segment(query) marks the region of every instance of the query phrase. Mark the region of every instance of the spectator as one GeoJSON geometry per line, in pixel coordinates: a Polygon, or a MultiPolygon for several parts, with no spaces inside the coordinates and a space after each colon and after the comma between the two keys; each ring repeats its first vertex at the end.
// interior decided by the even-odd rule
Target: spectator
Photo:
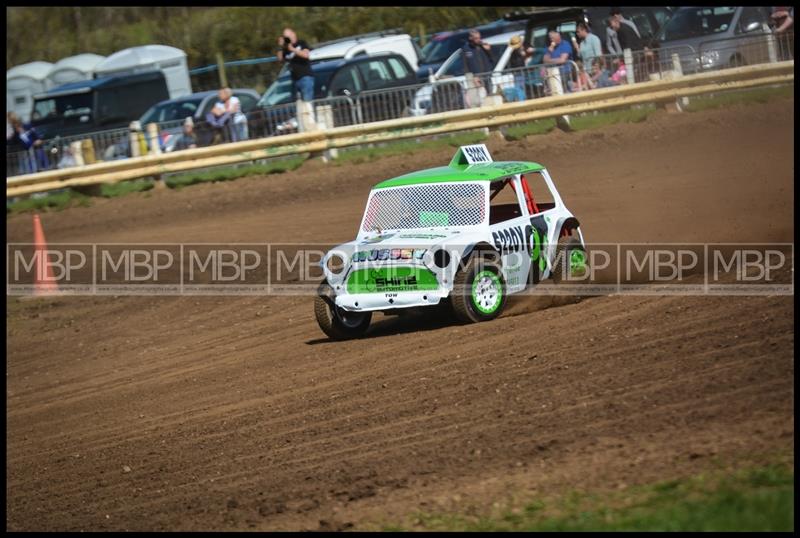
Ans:
{"type": "Polygon", "coordinates": [[[313,100],[314,94],[314,81],[313,72],[311,68],[310,55],[311,47],[303,40],[299,40],[296,34],[292,29],[287,27],[278,39],[278,43],[281,48],[276,53],[279,62],[287,63],[289,68],[294,89],[295,95],[299,94],[299,98],[307,102],[313,100]]]}
{"type": "Polygon", "coordinates": [[[13,112],[7,112],[7,142],[8,144],[13,137],[15,132],[15,130],[13,126],[18,119],[18,116],[13,112]]]}
{"type": "Polygon", "coordinates": [[[627,81],[627,69],[625,64],[623,60],[619,58],[615,58],[612,62],[612,68],[614,71],[610,78],[613,84],[617,85],[620,84],[625,84],[627,81]]]}
{"type": "Polygon", "coordinates": [[[234,96],[231,89],[226,87],[219,90],[218,95],[222,104],[227,112],[232,116],[232,141],[248,140],[248,132],[247,119],[241,108],[240,100],[234,96]]]}
{"type": "Polygon", "coordinates": [[[37,172],[41,168],[47,168],[47,157],[43,149],[43,142],[42,137],[30,124],[26,125],[15,115],[12,117],[8,117],[12,122],[11,126],[13,131],[11,137],[7,139],[7,145],[22,151],[26,151],[28,155],[20,155],[20,174],[37,172]]]}
{"type": "MultiPolygon", "coordinates": [[[[619,40],[618,32],[609,23],[607,30],[607,48],[610,54],[622,55],[625,48],[626,48],[619,40]]],[[[620,8],[616,7],[611,9],[610,13],[610,17],[632,30],[637,37],[641,39],[641,36],[636,24],[629,20],[624,18],[620,8]]]]}
{"type": "Polygon", "coordinates": [[[613,86],[614,82],[610,78],[611,76],[606,66],[604,57],[600,56],[594,58],[592,64],[592,74],[589,81],[591,88],[601,88],[613,86]]]}
{"type": "Polygon", "coordinates": [[[791,60],[793,56],[794,41],[793,34],[793,7],[773,7],[770,17],[770,22],[774,29],[779,47],[779,60],[791,60]]]}
{"type": "Polygon", "coordinates": [[[569,87],[568,81],[570,80],[571,65],[569,62],[574,59],[572,46],[566,41],[562,39],[561,35],[555,28],[551,28],[548,32],[550,43],[543,59],[544,64],[562,66],[559,68],[561,75],[562,85],[568,93],[569,87]]]}
{"type": "Polygon", "coordinates": [[[591,32],[586,22],[581,21],[577,24],[576,33],[581,43],[576,47],[576,51],[580,56],[584,65],[590,69],[593,63],[594,58],[602,56],[602,47],[600,39],[591,32]]]}
{"type": "Polygon", "coordinates": [[[206,120],[211,128],[212,136],[210,143],[212,145],[230,141],[228,130],[228,125],[231,117],[222,103],[217,102],[210,112],[206,113],[206,120]]]}
{"type": "Polygon", "coordinates": [[[491,46],[481,40],[481,36],[478,30],[474,29],[469,32],[468,39],[462,50],[465,66],[465,72],[469,72],[475,74],[481,74],[489,72],[493,69],[495,63],[491,51],[491,46]]]}
{"type": "Polygon", "coordinates": [[[522,39],[518,36],[513,36],[510,40],[509,45],[512,50],[510,54],[508,65],[510,69],[514,70],[514,84],[513,88],[507,88],[505,92],[507,101],[524,101],[526,97],[525,88],[525,74],[521,69],[525,67],[527,54],[526,47],[523,47],[522,39]]]}
{"type": "Polygon", "coordinates": [[[628,22],[620,17],[611,16],[608,20],[609,28],[615,32],[618,44],[620,48],[619,52],[614,52],[614,54],[622,55],[625,49],[630,49],[636,51],[644,49],[643,43],[637,32],[629,25],[622,21],[628,22]]]}
{"type": "Polygon", "coordinates": [[[194,123],[191,116],[188,116],[184,122],[183,127],[183,132],[178,138],[174,147],[174,150],[180,150],[196,148],[197,146],[197,137],[194,132],[194,123]]]}
{"type": "Polygon", "coordinates": [[[591,88],[590,79],[584,68],[584,63],[580,60],[576,60],[576,64],[578,69],[577,78],[577,82],[569,81],[570,87],[573,92],[579,91],[586,90],[591,88]]]}

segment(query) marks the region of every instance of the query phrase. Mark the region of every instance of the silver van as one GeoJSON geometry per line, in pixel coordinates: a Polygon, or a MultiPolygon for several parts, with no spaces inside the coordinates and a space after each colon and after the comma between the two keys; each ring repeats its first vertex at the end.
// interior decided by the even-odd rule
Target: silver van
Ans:
{"type": "Polygon", "coordinates": [[[733,7],[713,6],[711,7],[686,7],[679,9],[657,34],[656,39],[662,65],[670,60],[671,54],[676,53],[680,56],[683,72],[687,74],[751,64],[765,63],[777,59],[777,45],[769,25],[771,8],[762,6],[743,6],[733,7]]]}

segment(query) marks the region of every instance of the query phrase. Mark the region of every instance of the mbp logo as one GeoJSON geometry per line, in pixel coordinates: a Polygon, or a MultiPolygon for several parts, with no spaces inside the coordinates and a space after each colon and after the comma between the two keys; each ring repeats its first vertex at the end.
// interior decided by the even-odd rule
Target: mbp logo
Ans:
{"type": "Polygon", "coordinates": [[[23,250],[16,250],[13,255],[12,272],[10,276],[11,282],[38,281],[49,279],[65,284],[70,283],[76,272],[88,266],[88,257],[83,251],[75,249],[37,249],[27,255],[23,250]]]}
{"type": "Polygon", "coordinates": [[[260,267],[262,263],[262,256],[258,251],[251,249],[212,249],[203,251],[196,248],[188,248],[184,253],[188,262],[188,282],[208,281],[219,282],[246,282],[248,272],[260,267]]]}
{"type": "Polygon", "coordinates": [[[118,252],[103,250],[100,256],[100,269],[99,282],[117,281],[132,282],[145,282],[149,281],[157,283],[166,270],[173,267],[175,263],[175,257],[169,250],[124,249],[118,252]]]}

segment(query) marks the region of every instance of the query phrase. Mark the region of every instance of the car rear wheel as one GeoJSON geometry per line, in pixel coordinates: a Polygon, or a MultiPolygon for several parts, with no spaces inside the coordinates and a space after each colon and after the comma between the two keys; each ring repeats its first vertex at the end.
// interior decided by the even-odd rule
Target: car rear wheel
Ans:
{"type": "Polygon", "coordinates": [[[323,332],[333,340],[343,340],[357,338],[363,335],[368,328],[371,321],[371,312],[350,312],[334,305],[332,288],[324,281],[320,286],[314,302],[314,310],[316,319],[323,332]]]}
{"type": "Polygon", "coordinates": [[[452,308],[456,318],[461,321],[471,323],[492,320],[501,314],[506,302],[506,288],[500,265],[489,256],[477,254],[471,257],[465,268],[456,274],[451,299],[452,308]]]}
{"type": "Polygon", "coordinates": [[[585,250],[579,238],[571,235],[559,238],[557,246],[554,265],[552,269],[552,277],[555,283],[559,283],[571,277],[579,277],[584,275],[587,268],[587,259],[585,250]]]}

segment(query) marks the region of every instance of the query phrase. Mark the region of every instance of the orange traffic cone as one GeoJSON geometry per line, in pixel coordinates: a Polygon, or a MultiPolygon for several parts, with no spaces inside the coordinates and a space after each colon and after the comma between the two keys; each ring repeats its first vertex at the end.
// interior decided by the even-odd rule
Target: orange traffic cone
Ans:
{"type": "Polygon", "coordinates": [[[43,230],[38,213],[33,215],[35,253],[36,265],[34,287],[34,295],[39,296],[46,295],[50,295],[58,292],[58,287],[52,271],[51,267],[47,262],[47,247],[43,230]]]}

